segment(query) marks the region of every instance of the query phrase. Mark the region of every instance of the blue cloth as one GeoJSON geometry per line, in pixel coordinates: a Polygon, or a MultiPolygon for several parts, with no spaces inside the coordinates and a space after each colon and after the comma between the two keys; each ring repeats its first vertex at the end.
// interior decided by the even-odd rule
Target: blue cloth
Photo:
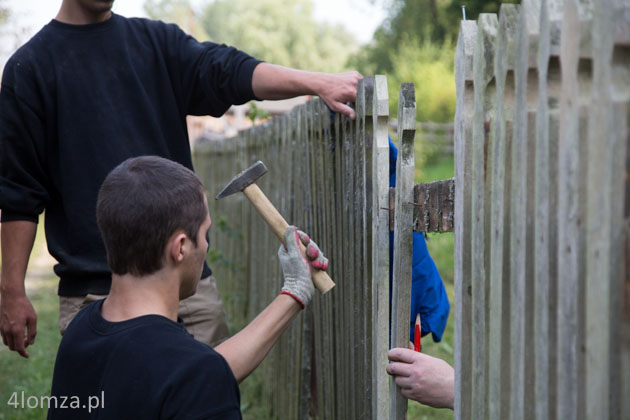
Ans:
{"type": "MultiPolygon", "coordinates": [[[[422,336],[431,333],[435,342],[440,342],[447,322],[450,307],[448,297],[442,280],[435,264],[429,253],[423,233],[413,232],[413,256],[411,302],[410,325],[410,341],[413,341],[416,315],[420,313],[422,336]]],[[[396,181],[396,172],[397,150],[390,138],[389,142],[390,152],[390,187],[395,187],[396,181]]],[[[390,261],[393,262],[393,232],[390,232],[390,261]]],[[[393,264],[390,267],[390,309],[391,305],[392,276],[393,264]]]]}

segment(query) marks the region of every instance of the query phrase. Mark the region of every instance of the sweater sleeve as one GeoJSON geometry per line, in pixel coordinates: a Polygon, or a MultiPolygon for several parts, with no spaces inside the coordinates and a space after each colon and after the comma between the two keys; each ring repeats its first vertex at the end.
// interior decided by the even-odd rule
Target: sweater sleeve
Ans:
{"type": "Polygon", "coordinates": [[[187,114],[221,116],[231,106],[245,103],[255,98],[252,86],[252,79],[253,71],[260,61],[233,47],[211,42],[199,42],[174,25],[168,25],[174,36],[184,101],[187,109],[187,114]]]}
{"type": "Polygon", "coordinates": [[[17,60],[10,60],[4,69],[0,94],[0,209],[2,209],[2,221],[25,220],[36,222],[39,214],[44,210],[49,197],[46,186],[45,157],[45,132],[42,109],[39,105],[36,85],[27,66],[17,60]]]}

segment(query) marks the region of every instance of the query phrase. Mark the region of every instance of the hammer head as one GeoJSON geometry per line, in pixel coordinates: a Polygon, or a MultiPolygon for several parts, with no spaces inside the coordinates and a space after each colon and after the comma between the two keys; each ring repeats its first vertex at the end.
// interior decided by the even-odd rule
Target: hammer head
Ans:
{"type": "Polygon", "coordinates": [[[267,172],[267,168],[262,161],[258,161],[234,177],[218,194],[215,199],[219,199],[241,191],[250,185],[267,172]]]}

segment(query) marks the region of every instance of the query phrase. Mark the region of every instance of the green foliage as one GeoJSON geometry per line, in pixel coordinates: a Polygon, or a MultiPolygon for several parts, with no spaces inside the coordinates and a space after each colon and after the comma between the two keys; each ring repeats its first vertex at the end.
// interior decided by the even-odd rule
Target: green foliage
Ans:
{"type": "Polygon", "coordinates": [[[258,121],[267,119],[270,115],[268,112],[263,109],[259,108],[255,103],[256,102],[250,102],[249,105],[249,109],[246,114],[249,119],[254,123],[258,120],[258,121]]]}
{"type": "Polygon", "coordinates": [[[7,5],[6,7],[6,0],[0,0],[0,25],[4,24],[7,22],[10,15],[10,11],[9,10],[7,5]]]}
{"type": "Polygon", "coordinates": [[[316,71],[335,72],[346,70],[344,64],[357,47],[356,41],[342,26],[316,22],[313,17],[313,4],[311,0],[218,0],[206,6],[202,19],[202,26],[213,41],[235,46],[260,59],[279,65],[316,71]]]}
{"type": "Polygon", "coordinates": [[[189,0],[146,0],[144,4],[144,10],[150,18],[176,24],[185,31],[200,41],[209,40],[208,36],[199,22],[189,0]]]}
{"type": "Polygon", "coordinates": [[[393,70],[388,74],[388,80],[390,104],[390,115],[396,115],[401,82],[414,82],[415,90],[418,121],[424,121],[447,122],[453,118],[455,109],[454,56],[454,49],[448,42],[441,46],[426,41],[421,44],[409,39],[404,39],[392,55],[393,70]]]}
{"type": "Polygon", "coordinates": [[[454,47],[462,18],[461,5],[465,3],[467,19],[476,19],[479,13],[498,12],[501,0],[474,0],[470,1],[448,0],[390,0],[388,5],[389,15],[376,31],[372,42],[350,58],[349,66],[365,74],[387,74],[390,91],[390,115],[396,115],[400,83],[406,81],[415,83],[419,121],[434,121],[445,122],[454,118],[455,98],[454,73],[453,66],[454,47]]]}

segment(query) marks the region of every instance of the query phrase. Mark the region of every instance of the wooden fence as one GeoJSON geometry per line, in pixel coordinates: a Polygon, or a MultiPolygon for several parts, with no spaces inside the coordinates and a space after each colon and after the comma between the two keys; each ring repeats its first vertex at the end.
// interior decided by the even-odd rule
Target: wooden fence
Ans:
{"type": "Polygon", "coordinates": [[[629,1],[523,0],[520,6],[503,4],[499,16],[484,13],[476,22],[462,21],[456,55],[457,101],[455,123],[456,172],[455,249],[456,352],[456,419],[630,419],[630,269],[626,266],[630,258],[630,5],[629,1]]]}
{"type": "MultiPolygon", "coordinates": [[[[257,183],[288,221],[310,233],[330,259],[329,274],[338,285],[326,295],[316,295],[312,304],[298,317],[256,373],[263,382],[261,401],[270,401],[270,412],[263,414],[281,419],[387,419],[406,410],[406,400],[402,400],[394,385],[390,409],[390,382],[386,370],[390,328],[389,321],[389,233],[396,228],[393,302],[392,343],[407,347],[409,329],[412,231],[450,231],[454,224],[454,180],[449,180],[423,185],[413,185],[415,121],[415,98],[413,84],[403,84],[400,115],[406,115],[405,124],[398,130],[401,141],[396,191],[389,189],[388,100],[385,76],[364,78],[359,86],[356,122],[331,113],[319,99],[296,108],[290,113],[241,133],[236,138],[199,144],[194,153],[195,168],[212,198],[236,174],[261,159],[270,170],[257,183]]],[[[278,241],[241,193],[218,201],[209,198],[212,221],[210,263],[215,273],[233,331],[240,329],[269,303],[280,291],[282,278],[277,262],[278,241]]]]}

